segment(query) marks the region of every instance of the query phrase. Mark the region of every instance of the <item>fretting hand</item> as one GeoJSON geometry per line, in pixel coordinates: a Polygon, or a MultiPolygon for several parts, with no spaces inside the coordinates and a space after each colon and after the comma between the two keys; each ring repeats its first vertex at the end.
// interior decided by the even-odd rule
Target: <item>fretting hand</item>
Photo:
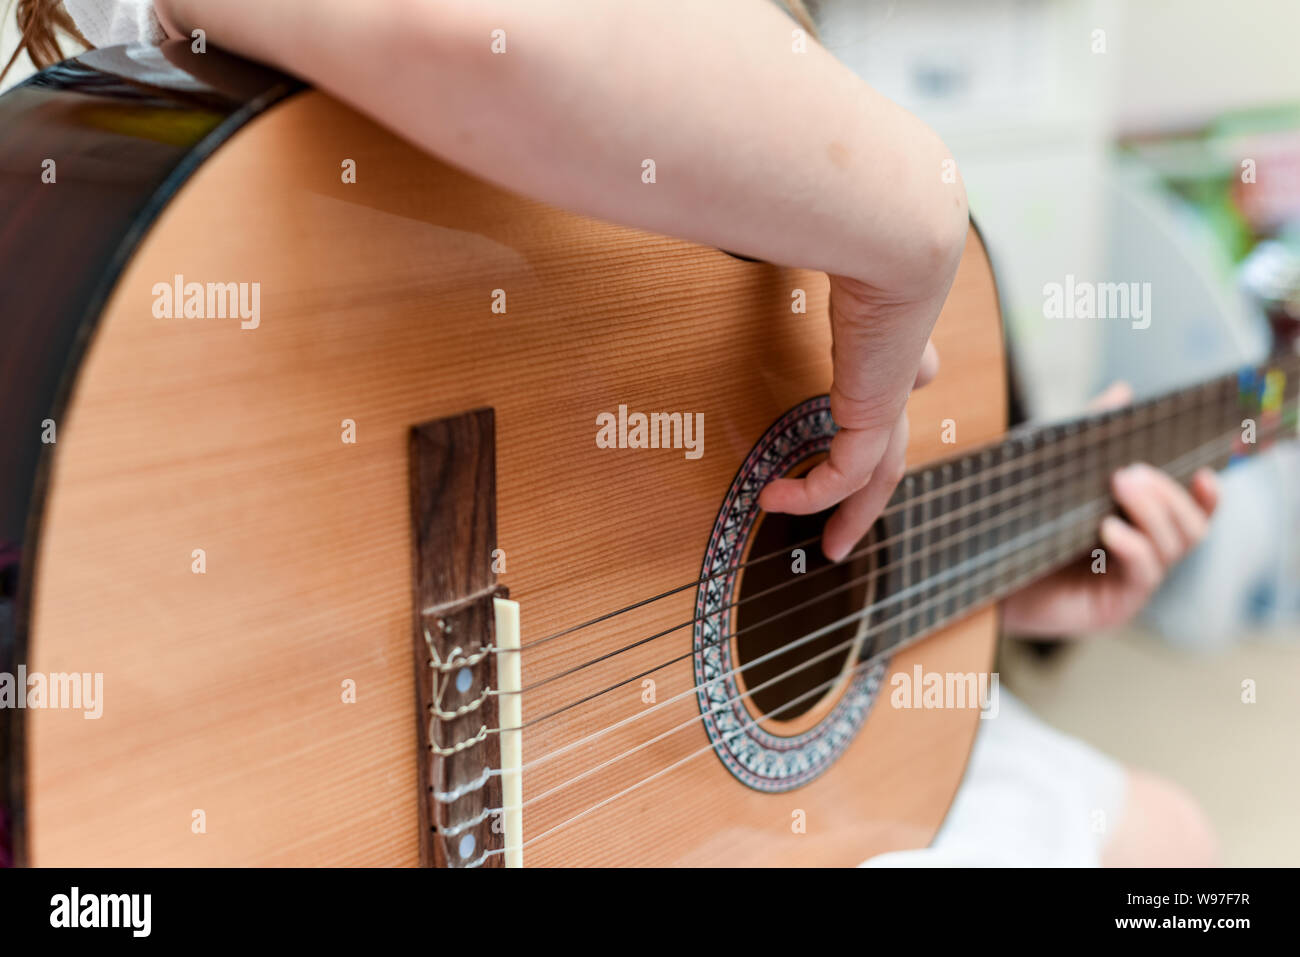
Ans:
{"type": "MultiPolygon", "coordinates": [[[[1128,519],[1108,515],[1099,526],[1099,539],[1106,553],[1105,572],[1094,572],[1092,557],[1034,583],[1007,598],[1003,604],[1003,623],[1008,630],[1026,635],[1060,635],[1112,627],[1132,618],[1161,584],[1169,570],[1182,559],[1204,538],[1219,495],[1217,478],[1208,468],[1196,472],[1188,491],[1164,473],[1147,464],[1134,464],[1112,474],[1111,492],[1128,519]]],[[[1094,403],[1095,408],[1120,407],[1131,401],[1131,391],[1124,384],[1116,384],[1094,403]]]]}

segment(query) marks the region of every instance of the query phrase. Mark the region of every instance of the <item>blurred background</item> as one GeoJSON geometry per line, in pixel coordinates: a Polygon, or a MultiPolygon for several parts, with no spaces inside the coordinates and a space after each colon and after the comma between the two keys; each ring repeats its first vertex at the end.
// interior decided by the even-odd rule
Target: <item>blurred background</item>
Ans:
{"type": "MultiPolygon", "coordinates": [[[[1300,315],[1300,4],[1294,0],[824,0],[813,7],[828,48],[873,85],[929,122],[953,150],[997,271],[1016,383],[1026,416],[1042,420],[1071,415],[1114,380],[1127,379],[1141,398],[1264,359],[1278,330],[1291,332],[1300,315]],[[1153,317],[1146,330],[1113,320],[1044,318],[1044,285],[1069,275],[1099,282],[1151,282],[1153,317]]],[[[1225,865],[1279,865],[1300,863],[1300,746],[1300,534],[1300,453],[1281,446],[1229,470],[1211,538],[1173,575],[1141,620],[1118,634],[1090,636],[1047,653],[1029,642],[1004,641],[999,666],[1004,682],[1046,720],[1121,759],[1178,781],[1202,802],[1218,830],[1225,865]],[[1256,702],[1242,702],[1245,681],[1254,681],[1256,702]]]]}
{"type": "MultiPolygon", "coordinates": [[[[1033,419],[1070,416],[1113,380],[1127,379],[1141,398],[1263,359],[1277,333],[1300,321],[1300,1],[1280,0],[823,0],[809,3],[829,49],[876,87],[929,122],[952,148],[997,271],[1013,370],[1024,413],[1033,419]],[[1121,321],[1045,319],[1043,286],[1069,275],[1085,281],[1152,283],[1153,320],[1146,330],[1121,321]]],[[[1226,865],[1275,865],[1300,863],[1300,750],[1294,737],[1300,718],[1300,452],[1280,446],[1229,471],[1211,538],[1172,577],[1141,621],[1117,634],[1088,637],[1045,654],[1035,643],[1005,641],[999,666],[1004,682],[1047,721],[1121,759],[1178,781],[1201,801],[1218,829],[1226,865]],[[1254,682],[1255,703],[1243,702],[1243,682],[1254,682]]],[[[7,62],[17,39],[10,10],[0,33],[0,53],[7,62]]],[[[31,72],[21,60],[6,86],[31,72]]]]}

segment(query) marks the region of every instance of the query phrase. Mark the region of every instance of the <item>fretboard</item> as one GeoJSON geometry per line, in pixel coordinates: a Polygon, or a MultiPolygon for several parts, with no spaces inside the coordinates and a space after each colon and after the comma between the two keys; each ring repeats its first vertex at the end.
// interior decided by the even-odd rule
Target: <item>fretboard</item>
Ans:
{"type": "Polygon", "coordinates": [[[1185,485],[1202,466],[1217,469],[1296,434],[1297,396],[1300,392],[1300,357],[1289,353],[1265,364],[1118,409],[1051,424],[1030,424],[1011,431],[1005,439],[907,474],[885,511],[890,585],[873,618],[871,654],[884,654],[1070,563],[1096,548],[1100,519],[1116,510],[1110,491],[1110,476],[1119,468],[1138,461],[1157,466],[1185,485]]]}

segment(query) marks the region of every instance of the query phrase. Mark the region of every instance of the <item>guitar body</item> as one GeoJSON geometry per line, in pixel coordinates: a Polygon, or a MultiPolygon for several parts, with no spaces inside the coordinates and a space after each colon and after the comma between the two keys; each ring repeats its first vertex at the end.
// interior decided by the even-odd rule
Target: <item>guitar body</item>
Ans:
{"type": "MultiPolygon", "coordinates": [[[[69,358],[56,442],[47,449],[24,548],[18,657],[31,671],[104,675],[102,718],[69,709],[27,710],[13,726],[8,771],[19,859],[37,865],[413,865],[421,861],[417,669],[413,668],[411,428],[483,408],[493,409],[497,579],[520,605],[526,865],[853,865],[876,853],[928,844],[954,798],[978,724],[978,708],[892,708],[888,674],[989,672],[996,638],[996,611],[983,609],[893,656],[877,700],[829,767],[790,788],[754,788],[720,759],[702,722],[693,649],[694,587],[530,647],[529,643],[699,579],[725,497],[758,443],[789,410],[827,391],[831,376],[825,276],[739,260],[717,250],[587,220],[506,193],[436,161],[318,91],[300,91],[229,131],[126,250],[79,362],[69,358]],[[620,407],[704,414],[703,455],[692,459],[679,448],[600,448],[596,416],[620,407]],[[157,318],[155,285],[192,280],[261,283],[258,327],[230,319],[157,318]],[[566,676],[565,671],[658,633],[663,635],[566,676]],[[793,289],[807,291],[807,314],[791,311],[793,289]],[[342,182],[343,160],[355,160],[356,182],[342,182]]],[[[1006,423],[1002,338],[994,278],[975,231],[934,336],[943,365],[935,382],[909,400],[911,466],[998,438],[1006,423]],[[957,446],[939,441],[947,418],[960,418],[957,446]]],[[[817,727],[846,691],[837,685],[796,723],[769,726],[779,735],[817,727]]]]}

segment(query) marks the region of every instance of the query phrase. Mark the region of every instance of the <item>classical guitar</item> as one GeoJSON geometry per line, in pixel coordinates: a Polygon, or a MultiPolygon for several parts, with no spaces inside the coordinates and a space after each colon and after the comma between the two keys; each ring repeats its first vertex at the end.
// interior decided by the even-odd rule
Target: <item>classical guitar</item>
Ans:
{"type": "Polygon", "coordinates": [[[1142,458],[1182,479],[1294,431],[1297,372],[1294,355],[1121,410],[1008,432],[998,293],[975,230],[935,335],[944,363],[936,382],[910,400],[910,469],[871,536],[836,566],[819,558],[820,519],[761,514],[755,498],[768,479],[809,467],[833,436],[825,278],[584,219],[500,191],[431,159],[324,94],[217,52],[193,57],[184,45],[153,51],[98,50],[44,72],[0,98],[0,449],[0,564],[6,833],[15,861],[39,865],[363,865],[848,864],[932,840],[963,774],[993,663],[998,597],[1093,550],[1112,468],[1142,458]],[[935,677],[966,700],[937,708],[899,686],[935,677]]]}

